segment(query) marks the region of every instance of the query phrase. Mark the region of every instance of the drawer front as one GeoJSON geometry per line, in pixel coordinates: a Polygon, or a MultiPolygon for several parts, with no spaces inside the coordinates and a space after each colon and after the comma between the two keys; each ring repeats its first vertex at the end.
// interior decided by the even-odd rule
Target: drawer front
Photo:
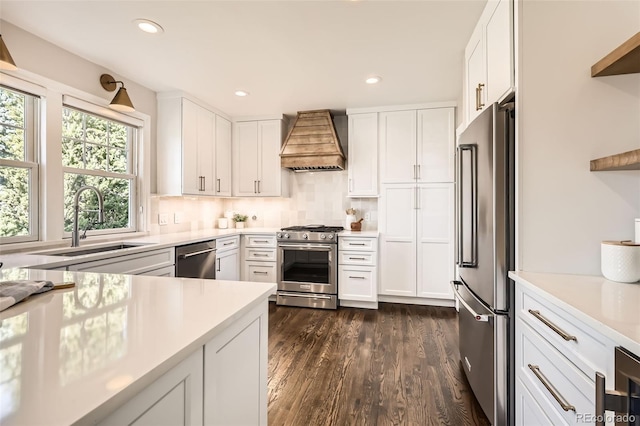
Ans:
{"type": "Polygon", "coordinates": [[[339,250],[346,250],[369,251],[376,251],[376,243],[377,239],[373,238],[361,238],[343,237],[339,239],[339,250]]]}
{"type": "Polygon", "coordinates": [[[260,261],[267,261],[274,262],[276,259],[276,250],[272,249],[247,248],[245,251],[245,260],[260,261]]]}
{"type": "Polygon", "coordinates": [[[516,379],[516,394],[515,425],[561,425],[567,423],[553,409],[543,409],[520,379],[516,379]]]}
{"type": "Polygon", "coordinates": [[[377,301],[377,281],[375,268],[369,267],[347,266],[339,266],[338,293],[339,299],[344,300],[364,301],[373,302],[377,301]]]}
{"type": "Polygon", "coordinates": [[[570,314],[549,302],[530,293],[518,292],[517,296],[518,315],[557,349],[568,356],[587,376],[593,379],[596,371],[605,372],[609,371],[608,365],[612,363],[612,351],[608,350],[613,345],[601,335],[570,314]]]}
{"type": "Polygon", "coordinates": [[[516,362],[517,366],[516,375],[524,383],[540,406],[552,417],[559,416],[568,424],[580,424],[585,413],[593,413],[595,409],[595,383],[562,354],[522,320],[518,319],[516,326],[516,362]],[[563,409],[562,403],[574,408],[563,409]]]}
{"type": "Polygon", "coordinates": [[[276,248],[276,239],[275,235],[245,235],[245,241],[246,247],[271,247],[276,248]]]}
{"type": "Polygon", "coordinates": [[[218,253],[224,251],[233,249],[239,247],[240,240],[240,236],[232,236],[234,237],[229,237],[216,239],[216,249],[218,253]]]}
{"type": "Polygon", "coordinates": [[[374,266],[376,263],[376,254],[371,252],[366,252],[346,251],[339,253],[339,264],[344,265],[351,265],[374,266]]]}
{"type": "Polygon", "coordinates": [[[245,262],[245,280],[248,281],[275,283],[277,279],[276,274],[276,264],[273,262],[269,263],[245,262]]]}

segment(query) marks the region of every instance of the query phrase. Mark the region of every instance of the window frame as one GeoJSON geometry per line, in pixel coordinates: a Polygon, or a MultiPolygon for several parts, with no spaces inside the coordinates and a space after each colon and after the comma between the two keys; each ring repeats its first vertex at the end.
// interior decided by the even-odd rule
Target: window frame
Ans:
{"type": "Polygon", "coordinates": [[[28,96],[25,106],[25,121],[24,125],[25,145],[25,160],[18,160],[0,159],[0,166],[14,168],[27,169],[29,174],[29,191],[28,195],[29,203],[29,234],[16,236],[0,236],[0,243],[5,244],[38,241],[40,237],[40,176],[39,151],[41,144],[41,128],[44,97],[42,87],[3,75],[2,83],[0,85],[3,89],[28,96]]]}

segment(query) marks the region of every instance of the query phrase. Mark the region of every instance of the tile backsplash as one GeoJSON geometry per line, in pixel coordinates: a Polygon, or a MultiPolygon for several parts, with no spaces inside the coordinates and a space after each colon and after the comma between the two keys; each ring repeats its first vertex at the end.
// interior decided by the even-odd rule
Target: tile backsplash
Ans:
{"type": "Polygon", "coordinates": [[[324,172],[290,173],[290,197],[256,198],[227,198],[152,196],[150,230],[151,234],[161,234],[203,229],[217,227],[217,218],[224,217],[224,212],[229,210],[249,216],[247,227],[266,227],[273,228],[297,225],[320,224],[338,226],[344,226],[347,207],[355,208],[358,219],[368,213],[371,219],[363,221],[363,230],[377,230],[377,199],[355,199],[347,197],[347,171],[326,171],[324,172]],[[159,214],[168,214],[168,224],[159,226],[159,214]],[[176,214],[180,223],[176,223],[176,214]],[[251,218],[255,214],[256,220],[251,218]]]}

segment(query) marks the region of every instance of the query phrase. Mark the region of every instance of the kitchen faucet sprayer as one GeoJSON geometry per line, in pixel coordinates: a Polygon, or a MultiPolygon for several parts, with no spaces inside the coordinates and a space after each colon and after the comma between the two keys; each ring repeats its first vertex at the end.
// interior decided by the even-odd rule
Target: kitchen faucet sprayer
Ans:
{"type": "Polygon", "coordinates": [[[79,205],[79,198],[82,192],[86,190],[91,190],[95,192],[98,198],[98,219],[99,223],[104,222],[104,201],[103,196],[99,189],[93,186],[86,185],[79,188],[75,195],[74,202],[74,216],[73,220],[72,243],[72,247],[78,247],[80,238],[78,227],[79,205]]]}

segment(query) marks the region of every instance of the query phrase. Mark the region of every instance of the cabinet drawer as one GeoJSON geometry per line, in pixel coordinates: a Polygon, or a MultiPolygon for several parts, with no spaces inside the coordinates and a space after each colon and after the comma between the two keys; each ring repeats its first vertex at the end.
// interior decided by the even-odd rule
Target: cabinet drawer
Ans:
{"type": "Polygon", "coordinates": [[[344,300],[367,301],[377,301],[377,281],[375,268],[371,267],[347,266],[340,266],[339,269],[338,287],[339,299],[344,300]]]}
{"type": "Polygon", "coordinates": [[[275,235],[245,235],[245,243],[246,247],[276,247],[276,239],[275,235]]]}
{"type": "Polygon", "coordinates": [[[577,424],[584,413],[593,413],[595,408],[595,383],[572,363],[559,351],[551,345],[541,336],[519,318],[516,325],[516,351],[517,377],[522,381],[545,412],[557,414],[568,424],[577,424]],[[560,400],[573,408],[562,407],[560,400]]]}
{"type": "Polygon", "coordinates": [[[339,253],[339,264],[344,265],[355,265],[372,266],[376,264],[376,253],[368,252],[345,251],[339,253]]]}
{"type": "Polygon", "coordinates": [[[276,259],[276,250],[272,249],[247,248],[245,251],[245,260],[260,261],[269,261],[274,262],[276,259]]]}
{"type": "Polygon", "coordinates": [[[608,367],[611,356],[607,340],[601,335],[567,312],[549,302],[530,293],[519,292],[517,304],[520,308],[519,316],[552,345],[570,358],[588,377],[593,378],[596,371],[604,372],[609,371],[608,367]]]}
{"type": "Polygon", "coordinates": [[[231,237],[221,238],[216,239],[216,248],[218,253],[239,247],[240,237],[238,236],[231,237]]]}
{"type": "Polygon", "coordinates": [[[276,266],[275,262],[245,262],[245,280],[248,281],[275,283],[277,279],[276,274],[276,266]]]}
{"type": "Polygon", "coordinates": [[[376,243],[377,239],[373,238],[360,238],[344,237],[339,239],[339,250],[347,250],[370,251],[376,251],[376,243]]]}

